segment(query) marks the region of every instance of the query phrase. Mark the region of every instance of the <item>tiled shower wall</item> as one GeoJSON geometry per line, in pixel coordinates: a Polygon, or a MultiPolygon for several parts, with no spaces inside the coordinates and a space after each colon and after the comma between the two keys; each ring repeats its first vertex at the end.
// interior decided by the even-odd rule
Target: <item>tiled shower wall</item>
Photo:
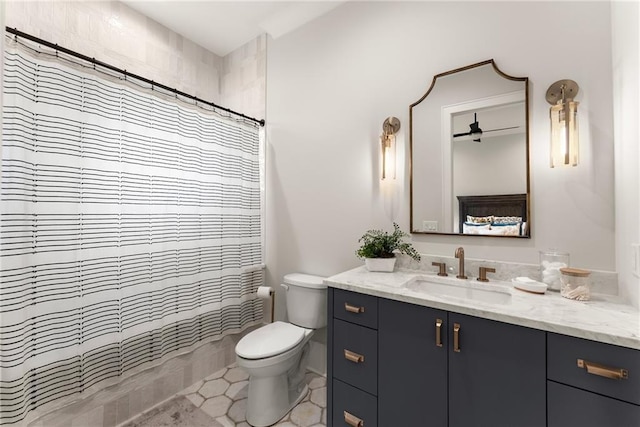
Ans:
{"type": "MultiPolygon", "coordinates": [[[[3,1],[5,25],[57,44],[184,92],[260,119],[265,116],[266,36],[261,36],[222,58],[117,1],[3,1]]],[[[166,399],[182,389],[225,367],[235,360],[234,345],[241,338],[239,334],[200,346],[166,361],[160,365],[129,373],[123,381],[98,391],[90,391],[80,398],[46,405],[31,413],[22,425],[37,427],[82,426],[109,427],[119,424],[166,399]]]]}
{"type": "Polygon", "coordinates": [[[219,70],[222,66],[223,59],[118,1],[8,1],[6,5],[5,25],[19,30],[102,61],[208,101],[219,102],[219,70]]]}
{"type": "Polygon", "coordinates": [[[224,57],[221,78],[221,104],[251,117],[261,119],[265,117],[266,81],[266,68],[267,36],[264,34],[238,48],[224,57]]]}

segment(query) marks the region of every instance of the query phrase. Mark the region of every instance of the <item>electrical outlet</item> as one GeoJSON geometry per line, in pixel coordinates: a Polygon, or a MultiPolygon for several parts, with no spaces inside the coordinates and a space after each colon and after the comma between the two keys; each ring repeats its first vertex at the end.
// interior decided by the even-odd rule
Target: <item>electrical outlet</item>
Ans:
{"type": "Polygon", "coordinates": [[[633,268],[633,273],[635,276],[640,278],[640,244],[632,244],[633,268]]]}
{"type": "Polygon", "coordinates": [[[438,221],[423,221],[423,224],[422,231],[431,232],[439,231],[438,230],[438,221]]]}

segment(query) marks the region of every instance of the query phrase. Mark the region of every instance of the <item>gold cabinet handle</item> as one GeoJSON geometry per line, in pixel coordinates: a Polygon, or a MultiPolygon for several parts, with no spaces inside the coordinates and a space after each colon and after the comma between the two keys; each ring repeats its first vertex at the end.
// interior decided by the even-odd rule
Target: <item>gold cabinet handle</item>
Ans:
{"type": "Polygon", "coordinates": [[[350,413],[346,411],[343,411],[344,415],[344,419],[347,424],[353,427],[364,427],[364,421],[361,419],[350,413]]]}
{"type": "Polygon", "coordinates": [[[582,359],[577,359],[577,365],[578,367],[586,369],[587,373],[613,379],[619,380],[624,379],[628,379],[628,370],[621,368],[614,368],[599,364],[594,362],[590,362],[582,359]]]}
{"type": "Polygon", "coordinates": [[[344,349],[344,358],[348,360],[355,363],[360,363],[364,362],[364,355],[359,354],[346,349],[344,349]]]}
{"type": "Polygon", "coordinates": [[[441,331],[443,322],[442,319],[436,319],[436,324],[435,322],[436,330],[436,345],[437,347],[441,347],[443,346],[441,336],[441,331]]]}
{"type": "Polygon", "coordinates": [[[461,328],[460,324],[456,323],[454,323],[453,332],[453,348],[454,352],[460,352],[459,337],[460,328],[461,328]]]}
{"type": "Polygon", "coordinates": [[[344,306],[346,311],[353,313],[359,314],[360,313],[364,313],[365,311],[365,307],[361,306],[360,307],[351,305],[349,303],[345,302],[344,306]]]}

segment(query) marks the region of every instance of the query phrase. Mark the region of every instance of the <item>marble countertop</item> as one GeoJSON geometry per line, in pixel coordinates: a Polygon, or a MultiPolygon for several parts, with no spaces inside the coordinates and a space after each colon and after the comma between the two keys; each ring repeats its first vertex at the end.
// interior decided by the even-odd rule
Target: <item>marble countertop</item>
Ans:
{"type": "Polygon", "coordinates": [[[463,280],[452,277],[440,277],[431,272],[404,270],[388,273],[368,272],[364,266],[326,278],[325,282],[328,286],[444,310],[567,335],[640,350],[640,312],[632,306],[623,304],[615,296],[592,294],[590,301],[577,301],[564,298],[557,292],[548,291],[544,294],[534,294],[518,290],[510,282],[494,281],[487,283],[478,282],[475,278],[463,280]],[[504,302],[495,302],[449,296],[420,289],[421,278],[433,282],[471,289],[490,290],[502,294],[504,302]]]}

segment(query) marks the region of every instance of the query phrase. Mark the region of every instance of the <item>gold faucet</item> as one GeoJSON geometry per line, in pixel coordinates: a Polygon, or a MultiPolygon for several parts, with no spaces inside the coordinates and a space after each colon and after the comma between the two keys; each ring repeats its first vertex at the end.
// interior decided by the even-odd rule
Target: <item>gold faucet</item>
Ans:
{"type": "Polygon", "coordinates": [[[458,247],[455,252],[455,258],[459,258],[459,266],[458,273],[456,277],[460,279],[467,279],[467,276],[463,273],[465,273],[464,266],[464,250],[462,247],[458,247]]]}

